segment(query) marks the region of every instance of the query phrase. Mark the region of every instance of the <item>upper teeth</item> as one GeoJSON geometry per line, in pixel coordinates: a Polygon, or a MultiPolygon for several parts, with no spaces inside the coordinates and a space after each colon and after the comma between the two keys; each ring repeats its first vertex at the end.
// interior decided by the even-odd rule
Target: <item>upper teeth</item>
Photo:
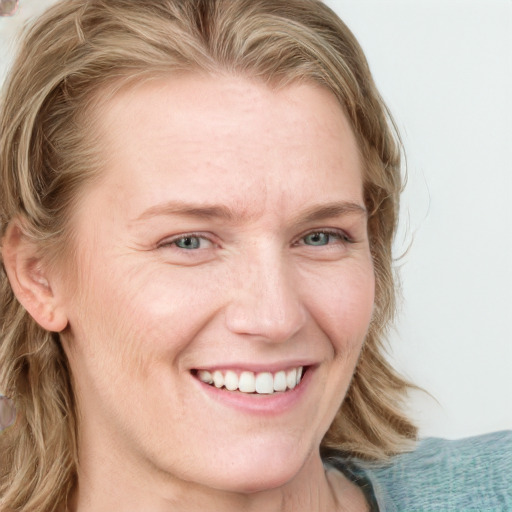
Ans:
{"type": "Polygon", "coordinates": [[[261,372],[256,374],[250,371],[243,371],[239,374],[231,370],[224,371],[216,370],[212,372],[205,370],[200,370],[197,374],[199,379],[203,382],[213,385],[218,388],[224,387],[231,391],[237,390],[246,393],[270,394],[288,389],[292,389],[300,382],[303,371],[303,366],[286,371],[279,371],[275,373],[267,372],[261,372]]]}

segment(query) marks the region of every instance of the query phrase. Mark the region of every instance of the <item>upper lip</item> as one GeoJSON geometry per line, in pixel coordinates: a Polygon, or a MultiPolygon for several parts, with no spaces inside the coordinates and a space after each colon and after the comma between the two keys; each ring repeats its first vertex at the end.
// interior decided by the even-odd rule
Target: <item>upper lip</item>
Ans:
{"type": "Polygon", "coordinates": [[[206,370],[212,372],[218,370],[230,370],[249,371],[255,373],[259,373],[266,372],[275,373],[279,371],[285,371],[300,367],[310,367],[316,364],[313,360],[298,359],[296,360],[267,363],[241,363],[237,362],[231,363],[209,364],[201,365],[191,368],[191,370],[206,370]]]}

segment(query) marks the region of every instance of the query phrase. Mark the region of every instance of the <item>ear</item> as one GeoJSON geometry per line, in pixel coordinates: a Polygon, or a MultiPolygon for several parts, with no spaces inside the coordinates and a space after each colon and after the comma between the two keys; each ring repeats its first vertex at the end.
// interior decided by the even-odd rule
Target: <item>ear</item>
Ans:
{"type": "Polygon", "coordinates": [[[18,300],[39,325],[48,331],[59,332],[66,328],[68,321],[64,310],[53,290],[51,280],[47,274],[41,256],[38,252],[36,244],[25,235],[19,221],[11,221],[2,240],[2,257],[5,269],[12,288],[18,300]]]}

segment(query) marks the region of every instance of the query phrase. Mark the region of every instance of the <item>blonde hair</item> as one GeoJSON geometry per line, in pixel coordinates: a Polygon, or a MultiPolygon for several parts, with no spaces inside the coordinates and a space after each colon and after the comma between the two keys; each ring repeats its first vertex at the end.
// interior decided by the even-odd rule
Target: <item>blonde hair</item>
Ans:
{"type": "MultiPolygon", "coordinates": [[[[314,82],[332,91],[346,112],[363,154],[365,202],[369,212],[369,232],[376,279],[375,311],[351,387],[321,446],[338,448],[351,455],[380,460],[403,450],[416,435],[416,429],[399,408],[410,385],[397,375],[384,357],[383,340],[396,308],[391,246],[396,227],[401,184],[400,143],[387,110],[375,86],[361,48],[347,27],[327,6],[315,0],[63,0],[51,8],[26,31],[21,48],[6,83],[0,115],[0,229],[3,236],[10,221],[21,218],[27,234],[48,254],[55,256],[69,238],[66,222],[75,197],[101,169],[92,127],[94,105],[122,84],[185,71],[240,74],[264,81],[273,88],[299,81],[314,82]]],[[[77,412],[74,403],[71,374],[57,334],[41,329],[16,300],[3,270],[0,275],[0,390],[14,399],[19,413],[16,425],[0,437],[0,510],[53,511],[64,502],[76,480],[77,456],[77,412]]]]}

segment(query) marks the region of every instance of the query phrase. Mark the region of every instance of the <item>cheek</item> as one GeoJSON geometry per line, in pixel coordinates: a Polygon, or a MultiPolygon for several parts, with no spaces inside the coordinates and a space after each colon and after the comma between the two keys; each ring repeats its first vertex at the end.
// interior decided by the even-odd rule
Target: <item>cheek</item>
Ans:
{"type": "Polygon", "coordinates": [[[372,317],[375,293],[375,281],[371,259],[369,258],[348,266],[342,270],[338,269],[327,273],[322,276],[318,275],[303,280],[307,285],[307,289],[303,292],[308,301],[307,307],[318,324],[332,342],[335,351],[346,353],[354,350],[358,351],[364,340],[372,317]]]}
{"type": "Polygon", "coordinates": [[[113,265],[108,268],[91,268],[79,298],[74,302],[73,313],[70,323],[76,343],[85,354],[103,367],[108,367],[110,374],[117,367],[124,369],[123,374],[129,368],[143,379],[159,361],[167,365],[175,360],[207,322],[210,317],[218,287],[208,280],[181,269],[177,271],[171,267],[159,266],[151,270],[151,265],[113,265]]]}

